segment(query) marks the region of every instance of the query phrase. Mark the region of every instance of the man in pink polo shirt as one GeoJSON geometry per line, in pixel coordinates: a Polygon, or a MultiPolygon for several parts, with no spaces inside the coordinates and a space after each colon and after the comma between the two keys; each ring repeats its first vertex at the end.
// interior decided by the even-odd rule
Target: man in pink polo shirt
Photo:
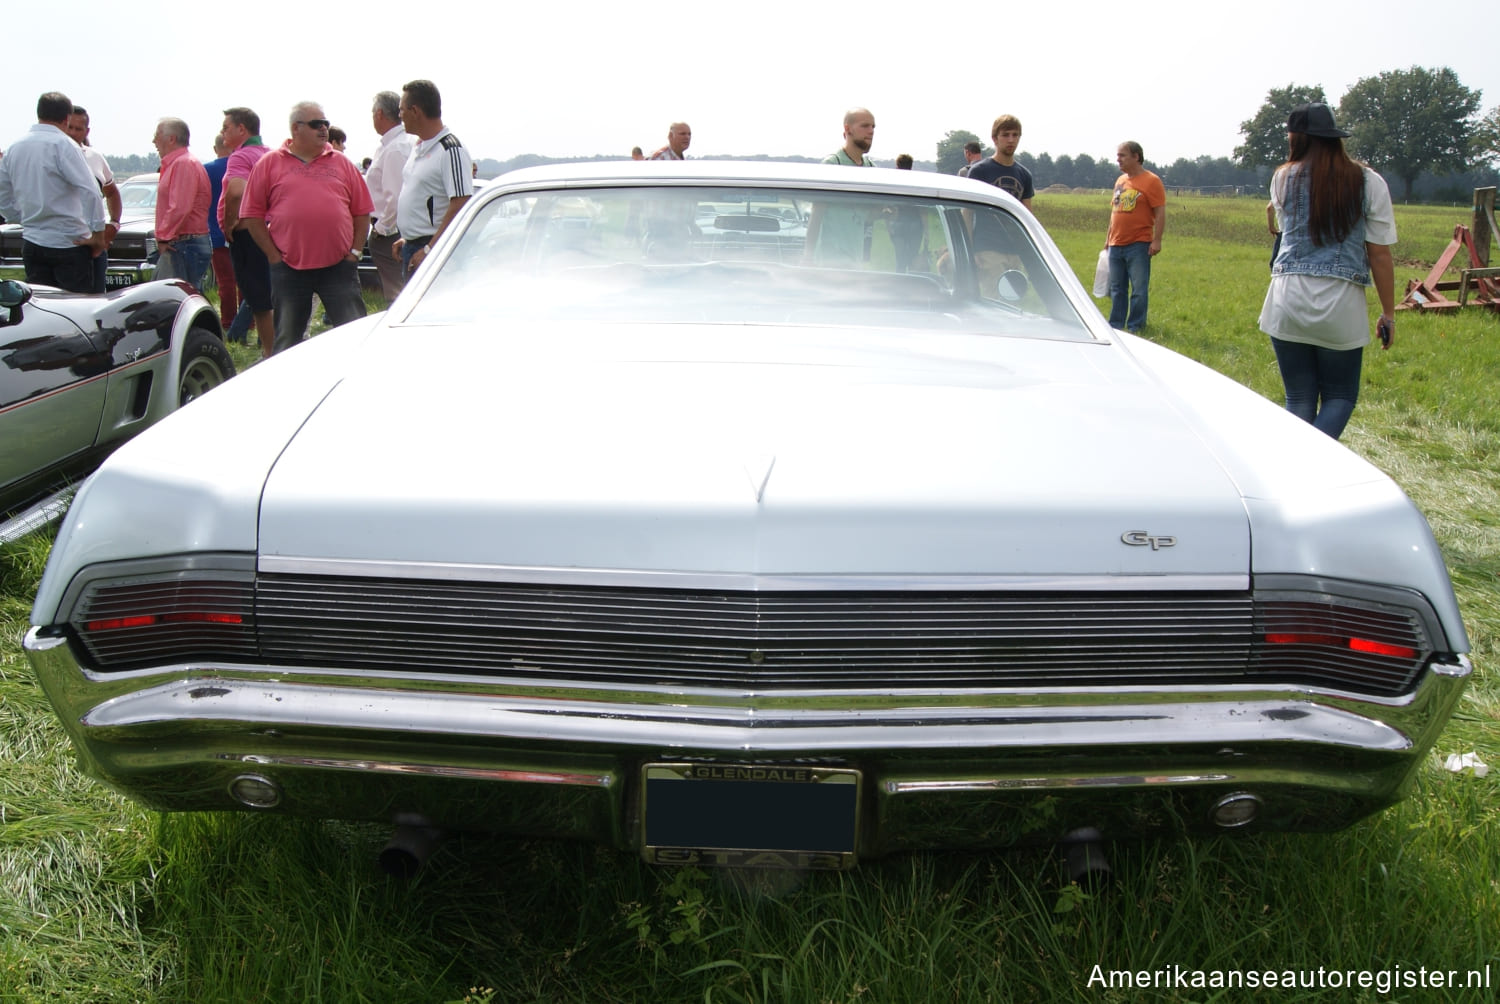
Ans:
{"type": "Polygon", "coordinates": [[[157,279],[180,278],[200,288],[213,254],[208,224],[211,196],[211,186],[204,165],[188,153],[189,131],[185,121],[175,118],[163,118],[158,122],[153,140],[161,159],[155,215],[155,233],[159,254],[155,275],[157,279]]]}
{"type": "Polygon", "coordinates": [[[219,224],[229,248],[237,286],[244,302],[250,306],[263,357],[273,354],[275,334],[269,263],[264,253],[251,236],[247,224],[240,219],[239,211],[245,188],[254,166],[268,151],[260,136],[260,117],[249,107],[237,106],[223,110],[225,116],[221,132],[232,152],[226,165],[218,213],[219,224]]]}
{"type": "Polygon", "coordinates": [[[366,184],[354,162],[328,145],[329,122],[318,103],[306,102],[295,105],[290,116],[291,137],[285,145],[264,155],[252,168],[238,213],[270,264],[275,330],[274,351],[279,352],[298,344],[306,334],[314,293],[323,302],[330,324],[340,325],[366,315],[356,268],[368,234],[373,204],[366,184]]]}

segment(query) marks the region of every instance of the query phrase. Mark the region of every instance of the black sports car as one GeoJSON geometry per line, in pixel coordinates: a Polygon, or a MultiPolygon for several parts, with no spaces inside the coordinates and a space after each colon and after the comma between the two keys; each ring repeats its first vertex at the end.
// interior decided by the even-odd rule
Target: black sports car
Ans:
{"type": "Polygon", "coordinates": [[[12,539],[60,512],[71,483],[91,472],[112,449],[235,373],[214,308],[187,283],[174,280],[149,282],[99,296],[74,294],[10,279],[0,281],[0,540],[12,539]]]}

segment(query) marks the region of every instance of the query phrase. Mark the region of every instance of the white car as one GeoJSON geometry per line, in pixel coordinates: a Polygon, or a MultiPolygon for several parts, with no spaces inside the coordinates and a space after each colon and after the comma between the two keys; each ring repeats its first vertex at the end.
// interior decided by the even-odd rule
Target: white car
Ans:
{"type": "Polygon", "coordinates": [[[255,811],[387,821],[402,835],[465,829],[587,837],[667,863],[835,868],[900,850],[1127,837],[1158,830],[1334,830],[1399,799],[1455,705],[1470,673],[1467,638],[1441,556],[1422,514],[1380,470],[1251,391],[1166,349],[1109,328],[1035,218],[1004,194],[924,172],[690,161],[657,171],[610,164],[564,165],[507,173],[474,198],[388,313],[339,328],[256,367],[118,450],[78,493],[40,587],[25,648],[89,771],[156,809],[255,811]]]}

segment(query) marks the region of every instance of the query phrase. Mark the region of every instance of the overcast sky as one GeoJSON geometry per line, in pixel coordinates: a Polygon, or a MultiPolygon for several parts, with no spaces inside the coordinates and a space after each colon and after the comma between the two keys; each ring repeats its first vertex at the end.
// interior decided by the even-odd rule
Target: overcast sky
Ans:
{"type": "Polygon", "coordinates": [[[1239,123],[1253,116],[1272,87],[1321,84],[1333,105],[1360,78],[1410,66],[1451,67],[1466,87],[1482,91],[1482,112],[1500,104],[1500,66],[1491,37],[1454,5],[1371,0],[1361,3],[1271,0],[1237,6],[1168,0],[1133,5],[1099,2],[832,4],[811,0],[769,0],[737,5],[659,0],[631,4],[580,0],[549,5],[358,0],[351,3],[70,0],[64,16],[42,4],[10,4],[1,66],[8,86],[0,110],[0,148],[34,124],[37,95],[58,89],[91,112],[93,145],[109,155],[149,154],[156,119],[173,115],[189,122],[193,153],[207,160],[225,107],[245,104],[260,113],[268,143],[286,138],[288,110],[299,99],[320,101],[335,124],[347,129],[355,158],[371,153],[377,141],[368,115],[374,93],[424,76],[442,92],[444,119],[476,158],[626,154],[637,143],[649,152],[664,143],[669,122],[685,119],[694,130],[690,155],[825,155],[840,145],[844,109],[867,105],[878,121],[872,156],[887,165],[902,151],[929,161],[946,131],[965,128],[986,138],[992,118],[1007,111],[1023,120],[1022,150],[1111,159],[1119,141],[1135,138],[1160,165],[1182,157],[1233,155],[1239,123]]]}

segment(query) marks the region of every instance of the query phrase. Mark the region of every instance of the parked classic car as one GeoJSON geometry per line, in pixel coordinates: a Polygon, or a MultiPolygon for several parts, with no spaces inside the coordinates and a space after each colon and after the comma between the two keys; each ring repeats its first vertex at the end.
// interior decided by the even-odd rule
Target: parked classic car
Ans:
{"type": "MultiPolygon", "coordinates": [[[[149,280],[154,273],[158,252],[154,232],[155,206],[159,175],[153,173],[134,176],[119,182],[122,205],[121,226],[110,246],[106,280],[107,289],[120,288],[149,280]]],[[[23,229],[17,224],[0,224],[0,266],[19,268],[23,265],[22,253],[23,229]]]]}
{"type": "Polygon", "coordinates": [[[159,810],[231,809],[382,821],[397,828],[396,852],[431,830],[468,829],[592,838],[658,862],[832,868],[903,850],[1122,837],[1157,831],[1341,828],[1399,799],[1443,727],[1469,676],[1468,641],[1441,556],[1423,516],[1384,473],[1253,392],[1151,342],[1110,329],[1036,219],[1000,191],[927,173],[687,161],[666,166],[564,165],[508,173],[472,201],[388,313],[338,328],[272,359],[120,449],[82,489],[53,549],[24,646],[90,773],[159,810]],[[895,221],[920,238],[896,264],[895,221]],[[969,220],[983,220],[990,247],[973,248],[969,220]]]}
{"type": "Polygon", "coordinates": [[[72,484],[84,477],[111,451],[168,414],[234,375],[235,368],[222,342],[216,311],[186,283],[171,281],[152,282],[100,296],[79,295],[13,280],[0,281],[0,539],[10,539],[59,514],[72,484]]]}

